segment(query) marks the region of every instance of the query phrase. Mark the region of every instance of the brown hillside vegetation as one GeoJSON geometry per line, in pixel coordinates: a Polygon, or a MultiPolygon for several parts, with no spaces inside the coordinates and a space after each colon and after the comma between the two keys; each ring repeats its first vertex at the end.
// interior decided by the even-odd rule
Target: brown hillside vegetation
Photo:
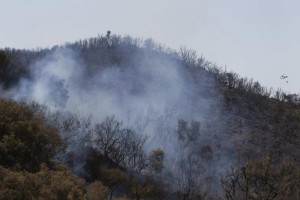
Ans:
{"type": "Polygon", "coordinates": [[[32,50],[1,49],[0,55],[0,199],[85,199],[89,200],[104,199],[177,199],[185,200],[206,199],[252,200],[280,199],[300,199],[300,140],[300,99],[299,95],[264,87],[255,81],[224,70],[198,56],[195,51],[183,48],[176,52],[156,43],[150,39],[144,40],[108,34],[48,49],[32,50]]]}

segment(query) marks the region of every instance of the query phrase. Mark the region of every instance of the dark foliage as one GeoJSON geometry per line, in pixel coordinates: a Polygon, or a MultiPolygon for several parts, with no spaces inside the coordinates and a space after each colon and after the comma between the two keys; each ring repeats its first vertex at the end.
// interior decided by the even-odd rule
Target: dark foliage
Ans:
{"type": "Polygon", "coordinates": [[[0,99],[0,164],[3,166],[18,170],[25,170],[33,172],[39,169],[40,163],[45,163],[49,164],[58,150],[61,143],[57,130],[46,125],[44,117],[38,113],[34,113],[27,105],[0,99]]]}

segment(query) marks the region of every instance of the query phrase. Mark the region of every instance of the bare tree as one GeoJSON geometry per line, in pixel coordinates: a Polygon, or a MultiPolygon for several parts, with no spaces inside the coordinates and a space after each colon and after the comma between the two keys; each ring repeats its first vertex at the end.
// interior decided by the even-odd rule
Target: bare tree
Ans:
{"type": "Polygon", "coordinates": [[[100,124],[96,124],[93,133],[95,140],[96,147],[105,158],[111,160],[117,165],[119,165],[128,168],[129,170],[141,172],[147,165],[147,159],[146,155],[144,151],[144,145],[147,139],[146,136],[136,134],[133,129],[129,128],[123,128],[123,123],[116,120],[113,116],[111,117],[106,117],[104,121],[100,124]]]}
{"type": "Polygon", "coordinates": [[[110,117],[106,117],[104,121],[100,124],[96,124],[94,129],[95,141],[97,145],[97,147],[103,155],[107,158],[111,158],[111,154],[115,153],[114,152],[114,148],[121,142],[122,123],[116,120],[115,120],[114,116],[110,117]]]}
{"type": "Polygon", "coordinates": [[[261,160],[257,161],[250,161],[243,167],[241,169],[233,170],[224,177],[222,179],[222,184],[224,191],[225,198],[231,200],[245,199],[246,200],[251,199],[256,200],[265,199],[263,200],[284,199],[299,199],[300,192],[299,189],[299,168],[289,161],[284,164],[274,165],[269,158],[261,160]]]}

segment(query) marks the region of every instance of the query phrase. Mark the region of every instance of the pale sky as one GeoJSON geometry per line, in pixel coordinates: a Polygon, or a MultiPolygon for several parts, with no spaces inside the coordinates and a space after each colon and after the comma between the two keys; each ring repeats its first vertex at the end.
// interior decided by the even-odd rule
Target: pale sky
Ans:
{"type": "Polygon", "coordinates": [[[236,72],[244,77],[253,78],[265,86],[277,88],[300,94],[300,0],[153,0],[149,1],[143,0],[0,0],[0,47],[26,48],[49,47],[56,45],[96,36],[100,34],[105,34],[107,30],[111,30],[113,34],[126,35],[143,38],[152,38],[156,41],[174,49],[178,49],[183,46],[197,51],[198,55],[202,55],[207,59],[228,70],[236,72]],[[288,75],[288,79],[284,80],[279,79],[282,74],[288,75]]]}

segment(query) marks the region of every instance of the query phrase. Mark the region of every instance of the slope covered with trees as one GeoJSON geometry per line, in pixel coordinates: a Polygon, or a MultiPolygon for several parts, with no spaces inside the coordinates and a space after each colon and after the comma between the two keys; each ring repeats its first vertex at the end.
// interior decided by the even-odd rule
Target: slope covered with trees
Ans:
{"type": "Polygon", "coordinates": [[[223,70],[212,63],[197,55],[194,51],[183,48],[178,51],[171,50],[155,43],[150,39],[144,40],[108,34],[48,49],[27,50],[5,49],[0,50],[0,149],[0,199],[300,199],[299,147],[300,115],[300,99],[298,95],[263,87],[257,82],[223,70]]]}

